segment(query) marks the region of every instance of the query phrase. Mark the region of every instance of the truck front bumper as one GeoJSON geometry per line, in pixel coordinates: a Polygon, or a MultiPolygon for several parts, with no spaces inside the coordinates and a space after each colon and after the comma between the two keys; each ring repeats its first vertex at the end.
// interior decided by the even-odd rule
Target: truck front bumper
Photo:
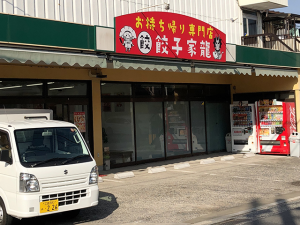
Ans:
{"type": "Polygon", "coordinates": [[[17,194],[17,209],[8,209],[8,214],[18,218],[27,218],[58,213],[94,206],[98,204],[99,189],[97,185],[91,185],[86,188],[82,188],[82,190],[86,190],[86,192],[80,192],[84,194],[78,195],[77,192],[79,190],[67,190],[64,192],[46,194],[38,193],[39,192],[33,193],[21,193],[17,194]],[[59,199],[59,206],[57,211],[42,213],[40,211],[40,202],[45,201],[50,198],[52,199],[57,197],[54,196],[58,196],[57,199],[59,199]],[[64,193],[66,197],[61,197],[64,193]]]}

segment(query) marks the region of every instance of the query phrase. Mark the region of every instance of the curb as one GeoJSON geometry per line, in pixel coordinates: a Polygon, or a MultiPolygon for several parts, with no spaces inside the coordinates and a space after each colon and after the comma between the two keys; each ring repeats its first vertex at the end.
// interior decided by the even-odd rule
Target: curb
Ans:
{"type": "Polygon", "coordinates": [[[243,158],[255,157],[254,156],[256,155],[253,153],[247,153],[245,154],[244,154],[243,158]]]}
{"type": "Polygon", "coordinates": [[[176,164],[174,165],[174,169],[180,169],[190,167],[190,164],[188,163],[179,163],[181,164],[176,164]]]}
{"type": "Polygon", "coordinates": [[[214,160],[216,159],[211,158],[213,159],[208,159],[200,160],[200,164],[209,164],[217,162],[214,160]]]}
{"type": "Polygon", "coordinates": [[[134,173],[132,172],[123,172],[119,173],[116,173],[114,176],[115,179],[122,179],[134,177],[134,173]]]}
{"type": "Polygon", "coordinates": [[[221,160],[222,161],[228,161],[233,160],[236,158],[233,156],[224,156],[226,157],[222,157],[221,160]]]}
{"type": "Polygon", "coordinates": [[[166,168],[164,167],[149,167],[148,169],[148,173],[154,173],[165,172],[166,170],[166,168]]]}

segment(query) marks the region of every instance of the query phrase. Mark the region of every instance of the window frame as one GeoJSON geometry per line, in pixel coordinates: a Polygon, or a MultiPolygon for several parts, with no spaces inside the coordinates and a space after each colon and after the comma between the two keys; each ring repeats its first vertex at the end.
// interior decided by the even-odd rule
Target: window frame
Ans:
{"type": "Polygon", "coordinates": [[[256,32],[254,33],[257,33],[253,35],[255,35],[259,32],[257,32],[258,19],[257,15],[252,15],[247,13],[243,13],[243,28],[244,30],[244,19],[246,19],[247,31],[246,35],[244,31],[243,29],[243,35],[243,36],[247,36],[251,35],[249,33],[249,19],[257,21],[256,22],[256,32]]]}
{"type": "MultiPolygon", "coordinates": [[[[12,148],[11,136],[9,132],[9,131],[1,129],[0,130],[0,134],[2,132],[7,134],[8,135],[7,139],[9,143],[10,149],[9,151],[11,152],[11,164],[13,164],[13,161],[12,148]]],[[[0,162],[4,162],[2,161],[0,160],[0,162]]]]}

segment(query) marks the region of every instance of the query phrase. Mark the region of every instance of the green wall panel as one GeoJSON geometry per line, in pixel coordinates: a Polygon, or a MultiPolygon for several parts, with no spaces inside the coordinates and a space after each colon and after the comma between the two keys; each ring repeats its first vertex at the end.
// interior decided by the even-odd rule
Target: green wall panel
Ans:
{"type": "Polygon", "coordinates": [[[95,43],[94,26],[83,25],[63,22],[32,18],[28,17],[17,16],[4,14],[0,14],[0,41],[38,45],[55,46],[60,47],[73,48],[84,49],[88,49],[95,50],[95,43]]]}
{"type": "Polygon", "coordinates": [[[267,49],[242,46],[237,45],[236,48],[236,54],[237,60],[235,60],[239,63],[252,64],[272,65],[276,66],[293,67],[300,67],[300,53],[290,52],[280,51],[267,49]]]}
{"type": "Polygon", "coordinates": [[[8,36],[8,16],[3,14],[0,14],[0,40],[7,40],[8,36]]]}

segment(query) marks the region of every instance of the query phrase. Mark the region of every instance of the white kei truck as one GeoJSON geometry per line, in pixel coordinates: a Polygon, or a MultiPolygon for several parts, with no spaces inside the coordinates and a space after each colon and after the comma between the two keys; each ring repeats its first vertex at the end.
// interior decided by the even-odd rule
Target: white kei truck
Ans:
{"type": "Polygon", "coordinates": [[[99,192],[98,185],[98,168],[80,132],[74,124],[62,121],[52,120],[53,114],[52,110],[40,109],[0,109],[0,225],[7,225],[11,224],[14,218],[20,219],[52,214],[57,213],[61,213],[69,218],[76,216],[81,209],[97,205],[99,192]]]}

